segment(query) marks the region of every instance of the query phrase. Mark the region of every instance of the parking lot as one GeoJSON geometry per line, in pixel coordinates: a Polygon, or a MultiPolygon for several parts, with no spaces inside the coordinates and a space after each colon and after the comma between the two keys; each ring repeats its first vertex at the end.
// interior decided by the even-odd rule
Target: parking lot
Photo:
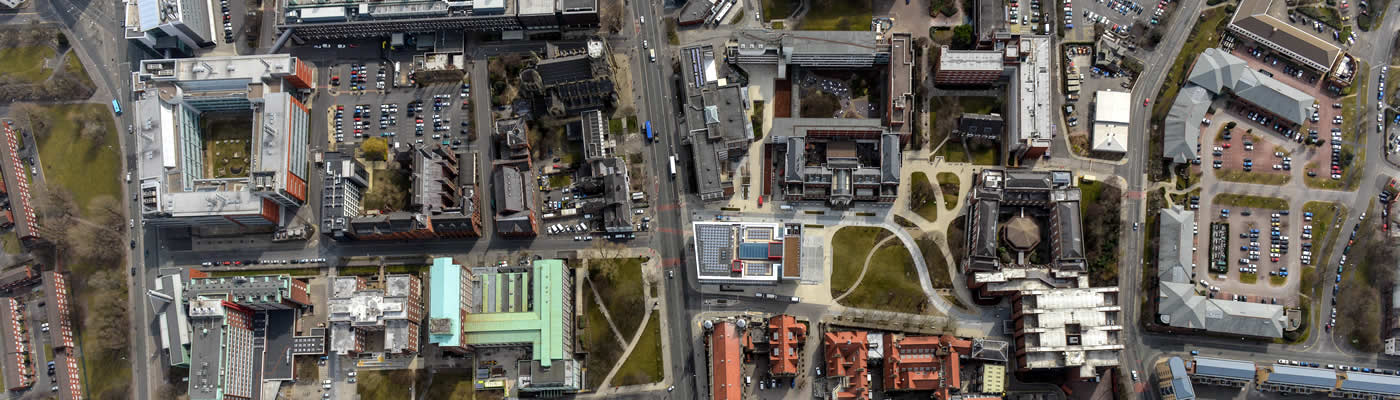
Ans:
{"type": "Polygon", "coordinates": [[[1140,22],[1149,27],[1166,22],[1175,3],[1165,0],[1079,0],[1066,2],[1073,14],[1065,30],[1067,41],[1096,41],[1093,28],[1095,24],[1103,24],[1106,32],[1112,32],[1122,37],[1145,37],[1145,34],[1129,35],[1135,23],[1140,22]]]}
{"type": "Polygon", "coordinates": [[[1065,104],[1071,106],[1064,109],[1068,131],[1071,141],[1082,147],[1088,147],[1092,128],[1093,109],[1091,105],[1095,102],[1095,94],[1100,91],[1114,91],[1123,92],[1130,91],[1132,86],[1132,77],[1119,72],[1114,72],[1094,66],[1092,61],[1094,48],[1088,45],[1066,45],[1064,49],[1067,67],[1071,73],[1083,78],[1078,80],[1078,89],[1067,96],[1065,104]]]}
{"type": "Polygon", "coordinates": [[[1203,135],[1207,135],[1202,142],[1211,144],[1212,168],[1227,171],[1240,171],[1252,174],[1269,174],[1288,176],[1295,165],[1292,156],[1292,149],[1298,146],[1276,135],[1260,135],[1257,127],[1252,128],[1245,124],[1248,120],[1240,120],[1232,114],[1208,114],[1205,121],[1209,121],[1208,125],[1204,125],[1203,135]],[[1237,125],[1232,129],[1224,129],[1231,121],[1237,125]],[[1256,129],[1248,133],[1249,129],[1256,129]]]}
{"type": "MultiPolygon", "coordinates": [[[[1296,288],[1300,279],[1294,276],[1300,265],[1298,253],[1288,249],[1301,241],[1290,234],[1296,230],[1289,226],[1290,216],[1288,210],[1280,210],[1214,205],[1212,210],[1197,215],[1197,246],[1210,246],[1211,238],[1209,224],[1226,225],[1228,230],[1223,237],[1224,243],[1223,249],[1218,246],[1209,250],[1213,252],[1223,250],[1224,265],[1211,265],[1210,257],[1202,258],[1195,269],[1197,284],[1210,293],[1210,297],[1262,303],[1296,305],[1296,288]]],[[[1204,255],[1206,247],[1197,247],[1197,255],[1204,255]]]]}
{"type": "Polygon", "coordinates": [[[380,137],[387,139],[391,147],[416,143],[440,143],[458,150],[469,143],[473,129],[470,114],[469,94],[471,89],[469,83],[436,83],[419,88],[397,74],[392,64],[385,62],[372,63],[347,63],[332,65],[322,74],[334,99],[334,106],[325,112],[332,114],[328,121],[331,140],[339,144],[357,145],[367,137],[380,137]]]}

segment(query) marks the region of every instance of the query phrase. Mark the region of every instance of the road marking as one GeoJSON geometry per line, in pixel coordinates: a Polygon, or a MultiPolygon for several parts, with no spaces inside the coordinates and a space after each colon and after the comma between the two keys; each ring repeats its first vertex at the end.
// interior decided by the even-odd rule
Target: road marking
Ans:
{"type": "Polygon", "coordinates": [[[681,230],[674,228],[670,228],[662,227],[653,230],[660,233],[675,234],[682,235],[685,233],[681,230]]]}

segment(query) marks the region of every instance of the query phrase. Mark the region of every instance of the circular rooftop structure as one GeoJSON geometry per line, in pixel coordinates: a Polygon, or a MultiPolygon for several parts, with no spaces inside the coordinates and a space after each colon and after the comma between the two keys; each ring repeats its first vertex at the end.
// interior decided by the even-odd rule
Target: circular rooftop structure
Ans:
{"type": "Polygon", "coordinates": [[[1017,250],[1022,251],[1029,251],[1035,247],[1041,239],[1039,226],[1032,218],[1024,216],[1018,216],[1012,218],[1005,223],[1002,228],[1002,238],[1010,245],[1017,250]]]}

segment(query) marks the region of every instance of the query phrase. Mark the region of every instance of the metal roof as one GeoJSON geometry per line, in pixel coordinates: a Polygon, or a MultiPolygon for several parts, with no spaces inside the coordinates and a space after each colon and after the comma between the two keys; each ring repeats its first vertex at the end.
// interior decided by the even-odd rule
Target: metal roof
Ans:
{"type": "Polygon", "coordinates": [[[769,256],[767,243],[742,243],[738,245],[738,258],[743,259],[753,259],[766,260],[769,256]]]}
{"type": "Polygon", "coordinates": [[[1251,362],[1237,360],[1202,357],[1197,357],[1194,359],[1195,365],[1194,374],[1207,377],[1224,378],[1239,380],[1253,380],[1256,374],[1255,365],[1251,362]]]}
{"type": "Polygon", "coordinates": [[[429,319],[434,320],[447,320],[448,330],[445,334],[438,332],[430,332],[429,343],[434,343],[443,346],[459,346],[461,337],[462,294],[461,289],[463,269],[461,265],[454,264],[451,257],[440,257],[434,259],[430,272],[430,293],[429,319]]]}
{"type": "Polygon", "coordinates": [[[1347,391],[1370,393],[1385,395],[1400,395],[1400,377],[1396,376],[1355,372],[1347,372],[1346,379],[1341,382],[1340,389],[1347,391]]]}
{"type": "Polygon", "coordinates": [[[1336,372],[1328,369],[1298,367],[1276,364],[1272,366],[1273,371],[1267,376],[1266,382],[1271,383],[1296,386],[1304,386],[1330,389],[1335,387],[1337,382],[1337,377],[1336,372]]]}
{"type": "Polygon", "coordinates": [[[1168,361],[1168,366],[1171,373],[1171,379],[1174,395],[1177,400],[1190,400],[1195,398],[1194,388],[1187,373],[1182,359],[1178,357],[1171,357],[1168,361]]]}
{"type": "Polygon", "coordinates": [[[571,285],[562,260],[552,259],[534,260],[529,286],[533,292],[531,311],[494,313],[488,312],[468,314],[463,320],[463,342],[472,345],[517,343],[528,342],[532,344],[534,359],[547,368],[554,361],[572,358],[570,352],[566,352],[565,347],[570,345],[566,340],[564,320],[572,317],[572,312],[566,313],[564,308],[574,299],[564,299],[564,293],[571,285]]]}

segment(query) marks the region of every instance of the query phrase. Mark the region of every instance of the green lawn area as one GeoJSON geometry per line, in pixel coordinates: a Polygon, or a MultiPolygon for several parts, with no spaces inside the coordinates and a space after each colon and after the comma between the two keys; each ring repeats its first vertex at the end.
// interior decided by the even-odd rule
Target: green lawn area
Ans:
{"type": "Polygon", "coordinates": [[[833,255],[832,274],[830,281],[833,298],[849,290],[859,276],[867,256],[878,241],[892,234],[886,230],[878,227],[843,227],[832,236],[833,255]]]}
{"type": "Polygon", "coordinates": [[[1080,204],[1081,208],[1081,213],[1087,212],[1087,209],[1090,204],[1095,204],[1103,191],[1103,183],[1098,181],[1081,180],[1080,184],[1081,198],[1080,204]]]}
{"type": "Polygon", "coordinates": [[[27,47],[14,47],[0,48],[0,76],[16,78],[20,83],[35,83],[43,81],[53,74],[53,70],[44,67],[46,59],[50,59],[56,56],[55,50],[49,46],[31,46],[27,47]]]}
{"type": "Polygon", "coordinates": [[[94,198],[105,195],[117,198],[121,197],[121,163],[115,146],[118,139],[108,106],[99,104],[67,104],[41,107],[42,115],[31,116],[32,119],[43,118],[48,125],[47,133],[39,135],[40,160],[47,182],[65,187],[71,191],[78,206],[86,209],[94,198]],[[105,127],[101,142],[81,138],[79,121],[99,121],[105,127]]]}
{"type": "Polygon", "coordinates": [[[3,249],[6,254],[19,254],[23,252],[23,248],[19,242],[17,235],[13,232],[7,232],[0,235],[0,243],[3,243],[3,249]]]}
{"type": "MultiPolygon", "coordinates": [[[[1240,170],[1215,169],[1214,172],[1217,178],[1224,181],[1247,183],[1273,185],[1284,185],[1291,179],[1290,175],[1286,173],[1282,173],[1266,172],[1262,170],[1251,172],[1247,172],[1240,170]]],[[[1257,165],[1256,168],[1263,166],[1257,165]]]]}
{"type": "Polygon", "coordinates": [[[573,183],[573,179],[571,174],[565,173],[558,173],[550,176],[548,180],[551,188],[563,188],[568,186],[573,183]]]}
{"type": "MultiPolygon", "coordinates": [[[[428,271],[430,265],[387,265],[384,268],[386,274],[415,274],[428,271]]],[[[337,268],[338,275],[356,275],[360,276],[367,275],[377,275],[379,272],[379,266],[347,266],[337,268]]]]}
{"type": "Polygon", "coordinates": [[[426,385],[426,372],[420,376],[413,370],[364,370],[357,373],[356,393],[363,399],[392,400],[414,400],[409,396],[411,391],[427,390],[418,386],[426,385]]]}
{"type": "Polygon", "coordinates": [[[252,127],[252,120],[245,114],[239,114],[231,118],[226,116],[207,118],[201,121],[205,135],[203,139],[206,175],[216,179],[224,178],[245,177],[249,175],[249,169],[251,141],[248,134],[252,127]]]}
{"type": "Polygon", "coordinates": [[[1285,284],[1288,278],[1280,275],[1272,275],[1269,280],[1271,286],[1281,286],[1285,284]]]}
{"type": "Polygon", "coordinates": [[[663,358],[659,322],[660,316],[658,311],[653,310],[643,333],[634,346],[632,351],[614,376],[610,384],[614,387],[653,383],[662,381],[664,377],[663,358]]]}
{"type": "Polygon", "coordinates": [[[963,150],[961,146],[956,143],[948,142],[943,148],[943,154],[947,162],[961,163],[962,162],[968,162],[969,159],[967,155],[963,150]]]}
{"type": "Polygon", "coordinates": [[[1288,201],[1280,198],[1266,197],[1247,195],[1228,193],[1217,194],[1213,201],[1214,204],[1226,206],[1258,208],[1280,210],[1288,209],[1288,201]]]}
{"type": "MultiPolygon", "coordinates": [[[[1337,233],[1333,229],[1333,221],[1345,220],[1347,216],[1347,210],[1344,205],[1338,203],[1317,201],[1311,201],[1304,204],[1303,212],[1312,212],[1314,216],[1312,222],[1304,222],[1313,225],[1313,242],[1320,246],[1315,255],[1317,260],[1329,260],[1333,242],[1337,233]]],[[[1319,275],[1327,269],[1311,267],[1302,275],[1303,281],[1299,291],[1315,291],[1319,288],[1315,284],[1309,284],[1309,280],[1314,281],[1321,279],[1319,275]]],[[[1315,295],[1315,293],[1303,292],[1308,295],[1315,295]]]]}
{"type": "Polygon", "coordinates": [[[639,327],[646,311],[644,301],[641,266],[644,258],[619,258],[617,259],[590,259],[589,276],[611,317],[625,338],[630,338],[639,327]]]}
{"type": "Polygon", "coordinates": [[[640,132],[641,126],[638,121],[636,115],[630,115],[626,117],[627,124],[627,130],[631,133],[636,133],[640,132]]]}
{"type": "Polygon", "coordinates": [[[782,21],[774,21],[770,24],[772,29],[776,30],[780,30],[784,29],[784,22],[782,21]]]}
{"type": "Polygon", "coordinates": [[[1241,273],[1239,278],[1241,283],[1248,284],[1255,284],[1258,279],[1258,274],[1250,273],[1241,273]]]}
{"type": "Polygon", "coordinates": [[[596,389],[619,360],[624,349],[613,333],[599,307],[598,303],[594,300],[586,280],[578,295],[586,297],[585,304],[585,318],[586,324],[584,329],[583,346],[587,354],[585,361],[585,381],[589,390],[596,389]]]}
{"type": "Polygon", "coordinates": [[[427,388],[427,399],[470,399],[474,397],[471,369],[434,369],[431,385],[427,388]]]}
{"type": "Polygon", "coordinates": [[[609,120],[609,130],[610,134],[618,135],[623,134],[623,119],[614,119],[609,120]]]}
{"type": "Polygon", "coordinates": [[[922,313],[926,311],[927,297],[923,295],[915,265],[911,255],[900,241],[892,241],[875,251],[869,266],[870,270],[866,273],[859,286],[849,295],[840,301],[842,305],[853,307],[910,313],[922,313]]]}
{"type": "MultiPolygon", "coordinates": [[[[915,212],[926,220],[931,222],[937,220],[937,216],[939,209],[937,202],[932,198],[930,198],[922,204],[916,205],[911,204],[911,207],[915,212]]],[[[925,173],[921,172],[915,172],[910,175],[911,184],[917,185],[921,183],[923,184],[932,185],[925,173]]]]}
{"type": "MultiPolygon", "coordinates": [[[[254,276],[265,275],[275,275],[284,274],[295,277],[300,277],[315,276],[320,274],[320,268],[297,268],[293,269],[275,269],[253,270],[238,270],[216,271],[209,271],[210,277],[254,276]]],[[[340,269],[341,274],[345,274],[344,269],[340,269]]]]}
{"type": "Polygon", "coordinates": [[[977,148],[973,149],[972,162],[975,165],[994,166],[999,165],[999,150],[995,147],[987,146],[985,147],[977,148]]]}
{"type": "MultiPolygon", "coordinates": [[[[105,317],[103,311],[110,309],[102,304],[109,302],[114,298],[123,298],[128,293],[125,281],[111,288],[97,287],[87,283],[85,278],[99,273],[105,276],[122,276],[113,271],[110,275],[106,272],[102,272],[103,267],[75,263],[66,265],[73,277],[85,277],[72,279],[74,300],[87,312],[81,313],[84,321],[74,321],[82,325],[78,329],[78,344],[81,350],[81,367],[84,384],[93,398],[119,398],[124,397],[131,382],[131,371],[129,362],[122,359],[128,352],[103,350],[104,345],[113,340],[129,341],[125,338],[117,339],[106,337],[100,327],[105,317]]],[[[123,269],[119,266],[112,266],[116,269],[123,269]]],[[[122,316],[124,320],[130,317],[122,316]]],[[[80,314],[74,313],[75,318],[80,314]]]]}
{"type": "Polygon", "coordinates": [[[873,14],[871,1],[831,0],[812,0],[806,13],[796,28],[798,30],[847,31],[865,31],[870,29],[873,14]]]}
{"type": "Polygon", "coordinates": [[[371,180],[370,185],[363,197],[363,202],[365,210],[403,210],[408,206],[411,181],[408,172],[396,168],[370,169],[371,180]]]}
{"type": "Polygon", "coordinates": [[[943,196],[946,209],[950,210],[954,209],[961,194],[959,191],[960,180],[957,175],[949,172],[941,172],[937,174],[938,182],[943,196]]]}
{"type": "Polygon", "coordinates": [[[797,5],[798,1],[794,0],[762,0],[763,19],[768,20],[779,19],[783,19],[791,15],[797,5]]]}
{"type": "Polygon", "coordinates": [[[936,289],[945,289],[952,288],[952,279],[947,264],[942,251],[932,237],[927,234],[915,240],[924,258],[931,281],[932,287],[936,289]]]}
{"type": "Polygon", "coordinates": [[[1343,25],[1340,14],[1335,8],[1323,6],[1315,7],[1298,7],[1294,9],[1302,14],[1312,17],[1325,25],[1335,28],[1340,30],[1343,25]]]}
{"type": "Polygon", "coordinates": [[[1212,8],[1204,12],[1204,16],[1199,18],[1173,64],[1158,94],[1153,100],[1152,121],[1156,122],[1163,121],[1194,60],[1204,49],[1218,45],[1229,14],[1223,8],[1212,8]]]}
{"type": "Polygon", "coordinates": [[[85,87],[92,88],[95,86],[82,63],[74,51],[69,51],[67,55],[64,58],[64,68],[65,72],[78,76],[83,83],[85,87]]]}

